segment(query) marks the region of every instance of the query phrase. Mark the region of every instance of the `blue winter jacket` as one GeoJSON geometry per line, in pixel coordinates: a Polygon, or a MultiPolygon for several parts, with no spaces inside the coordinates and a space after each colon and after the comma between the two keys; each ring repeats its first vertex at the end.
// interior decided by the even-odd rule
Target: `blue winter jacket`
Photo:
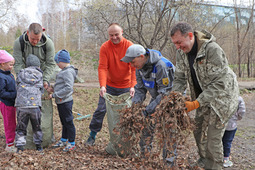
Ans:
{"type": "Polygon", "coordinates": [[[15,79],[13,75],[10,71],[4,71],[0,69],[0,98],[1,102],[2,102],[7,106],[14,106],[16,95],[16,88],[15,79]]]}

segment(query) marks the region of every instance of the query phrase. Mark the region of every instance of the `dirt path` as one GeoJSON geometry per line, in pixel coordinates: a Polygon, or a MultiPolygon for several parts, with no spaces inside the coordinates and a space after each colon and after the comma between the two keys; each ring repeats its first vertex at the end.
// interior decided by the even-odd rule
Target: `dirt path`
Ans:
{"type": "Polygon", "coordinates": [[[238,122],[238,126],[236,134],[232,145],[231,156],[234,163],[234,165],[232,168],[228,168],[229,170],[232,169],[240,170],[241,169],[255,169],[255,117],[255,103],[254,105],[255,99],[255,93],[251,93],[249,94],[245,94],[241,96],[245,99],[246,109],[246,113],[243,119],[239,121],[238,122]]]}
{"type": "MultiPolygon", "coordinates": [[[[75,86],[78,87],[82,87],[93,88],[97,88],[97,87],[99,88],[100,86],[98,81],[87,81],[83,83],[75,83],[75,86]]],[[[244,89],[244,88],[252,90],[253,89],[255,89],[255,81],[239,81],[239,85],[240,89],[244,89]]]]}

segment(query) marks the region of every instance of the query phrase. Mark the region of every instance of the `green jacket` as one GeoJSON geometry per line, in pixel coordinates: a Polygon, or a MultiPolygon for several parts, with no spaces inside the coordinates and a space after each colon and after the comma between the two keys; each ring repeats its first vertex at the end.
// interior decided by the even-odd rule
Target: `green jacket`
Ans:
{"type": "Polygon", "coordinates": [[[232,71],[228,65],[228,61],[222,48],[215,42],[216,38],[211,34],[205,31],[200,32],[195,30],[195,35],[197,39],[198,47],[198,52],[193,65],[199,84],[203,92],[196,98],[193,82],[191,76],[189,64],[187,56],[183,51],[177,49],[176,60],[176,65],[175,78],[173,84],[173,91],[177,91],[182,92],[187,88],[187,80],[190,87],[192,101],[197,100],[201,106],[197,110],[197,114],[209,114],[209,123],[215,123],[221,126],[226,123],[232,114],[236,111],[238,104],[239,89],[238,84],[235,73],[232,71]],[[209,113],[204,113],[209,111],[210,109],[209,113]]]}
{"type": "Polygon", "coordinates": [[[32,46],[29,41],[26,32],[23,34],[24,44],[24,53],[22,54],[19,38],[16,39],[14,43],[13,52],[13,57],[15,58],[15,62],[14,69],[16,74],[18,74],[20,70],[25,68],[26,60],[26,59],[29,54],[33,54],[37,56],[40,60],[41,64],[40,67],[43,72],[43,81],[45,81],[49,82],[51,75],[53,72],[55,68],[55,63],[54,58],[55,54],[55,50],[53,42],[50,38],[43,33],[41,40],[40,40],[36,46],[32,46]],[[46,44],[46,54],[45,54],[42,45],[46,44]]]}

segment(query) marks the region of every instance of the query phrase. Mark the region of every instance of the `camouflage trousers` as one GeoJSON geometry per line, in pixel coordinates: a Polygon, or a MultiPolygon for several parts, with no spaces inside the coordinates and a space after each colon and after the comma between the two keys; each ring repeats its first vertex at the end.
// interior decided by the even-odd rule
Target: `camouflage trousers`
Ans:
{"type": "Polygon", "coordinates": [[[16,146],[25,146],[26,144],[27,127],[30,119],[33,131],[33,140],[36,145],[41,145],[42,141],[43,134],[41,128],[41,112],[39,107],[35,108],[21,108],[17,107],[17,120],[16,135],[15,140],[16,146]]]}
{"type": "Polygon", "coordinates": [[[205,113],[205,111],[203,114],[199,113],[200,114],[196,114],[195,120],[196,124],[196,128],[193,133],[195,138],[198,149],[198,151],[200,158],[204,163],[205,165],[205,169],[213,169],[218,170],[223,169],[223,149],[222,138],[225,130],[225,126],[220,127],[216,125],[217,123],[217,117],[216,119],[214,124],[213,124],[209,121],[210,117],[210,112],[205,113]]]}

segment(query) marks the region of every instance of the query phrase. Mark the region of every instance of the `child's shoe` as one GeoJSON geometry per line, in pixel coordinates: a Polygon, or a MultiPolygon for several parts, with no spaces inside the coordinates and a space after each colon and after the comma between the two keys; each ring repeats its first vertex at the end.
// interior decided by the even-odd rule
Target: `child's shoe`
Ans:
{"type": "Polygon", "coordinates": [[[229,167],[233,166],[232,160],[231,162],[228,158],[228,160],[224,160],[223,166],[226,168],[229,167]]]}
{"type": "Polygon", "coordinates": [[[68,142],[66,146],[63,150],[65,152],[71,151],[76,149],[75,143],[73,146],[72,144],[68,142]]]}
{"type": "Polygon", "coordinates": [[[37,144],[36,146],[36,150],[40,152],[43,152],[43,149],[40,144],[37,144]]]}
{"type": "Polygon", "coordinates": [[[60,140],[54,145],[53,144],[53,148],[57,148],[66,146],[67,144],[67,142],[64,142],[60,140]]]}
{"type": "Polygon", "coordinates": [[[24,151],[24,150],[23,146],[17,146],[17,153],[20,153],[24,151]]]}
{"type": "Polygon", "coordinates": [[[7,144],[5,150],[6,151],[11,153],[15,153],[17,150],[14,145],[8,146],[7,144]]]}
{"type": "Polygon", "coordinates": [[[41,145],[40,144],[36,144],[36,149],[40,154],[44,154],[43,151],[43,149],[41,145]]]}

